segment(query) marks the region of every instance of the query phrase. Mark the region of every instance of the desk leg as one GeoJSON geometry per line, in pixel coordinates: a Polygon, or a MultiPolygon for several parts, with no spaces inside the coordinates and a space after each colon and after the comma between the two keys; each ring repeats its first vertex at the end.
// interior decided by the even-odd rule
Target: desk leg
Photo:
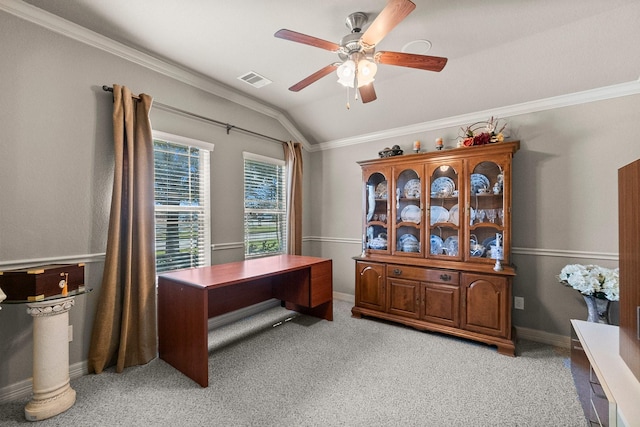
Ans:
{"type": "Polygon", "coordinates": [[[74,304],[74,296],[53,301],[37,302],[27,304],[27,311],[34,319],[33,332],[34,346],[33,365],[33,398],[25,407],[25,418],[30,421],[37,421],[49,418],[59,414],[72,407],[76,399],[76,392],[70,387],[69,366],[68,312],[74,304]]]}
{"type": "Polygon", "coordinates": [[[173,283],[160,278],[158,285],[158,333],[159,357],[180,371],[203,387],[208,387],[208,301],[206,289],[173,283]]]}

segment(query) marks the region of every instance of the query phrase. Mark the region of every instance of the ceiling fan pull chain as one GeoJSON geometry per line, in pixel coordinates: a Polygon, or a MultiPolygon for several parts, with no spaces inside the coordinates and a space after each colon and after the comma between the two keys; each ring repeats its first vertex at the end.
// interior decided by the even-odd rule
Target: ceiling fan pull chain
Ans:
{"type": "Polygon", "coordinates": [[[347,110],[350,110],[349,95],[349,88],[347,85],[346,90],[347,97],[346,106],[347,110]]]}

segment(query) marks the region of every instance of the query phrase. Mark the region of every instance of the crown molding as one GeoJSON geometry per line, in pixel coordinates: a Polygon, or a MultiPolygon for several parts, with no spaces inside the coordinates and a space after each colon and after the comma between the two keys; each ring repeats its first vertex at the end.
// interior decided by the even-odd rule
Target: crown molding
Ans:
{"type": "Polygon", "coordinates": [[[310,151],[320,151],[338,148],[380,140],[398,137],[442,129],[469,125],[467,124],[485,120],[489,117],[497,117],[504,118],[565,107],[632,95],[640,94],[640,79],[633,81],[574,93],[521,103],[489,110],[480,111],[401,127],[324,142],[314,145],[310,151]]]}
{"type": "Polygon", "coordinates": [[[262,103],[200,74],[159,59],[92,31],[62,18],[19,0],[0,0],[0,10],[64,36],[101,50],[151,70],[230,101],[277,120],[293,137],[296,141],[301,143],[305,149],[310,150],[310,144],[302,134],[283,112],[270,105],[262,103]]]}
{"type": "Polygon", "coordinates": [[[462,126],[485,119],[490,116],[505,118],[525,114],[631,95],[640,94],[640,79],[624,83],[553,97],[456,116],[334,140],[311,145],[288,117],[281,111],[272,106],[260,102],[204,76],[159,59],[106,37],[31,5],[18,0],[0,0],[0,10],[80,42],[112,54],[121,58],[233,102],[277,120],[306,151],[313,152],[327,150],[447,128],[462,126]]]}

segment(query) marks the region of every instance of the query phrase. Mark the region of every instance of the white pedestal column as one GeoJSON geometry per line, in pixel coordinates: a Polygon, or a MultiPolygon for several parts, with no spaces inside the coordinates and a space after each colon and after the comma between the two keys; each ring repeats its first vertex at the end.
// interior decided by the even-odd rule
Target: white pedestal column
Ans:
{"type": "Polygon", "coordinates": [[[27,312],[34,318],[33,333],[34,342],[33,393],[32,399],[25,407],[25,416],[28,421],[35,421],[46,419],[66,411],[76,402],[76,392],[70,387],[69,368],[68,313],[75,302],[73,296],[49,301],[28,303],[27,312]]]}

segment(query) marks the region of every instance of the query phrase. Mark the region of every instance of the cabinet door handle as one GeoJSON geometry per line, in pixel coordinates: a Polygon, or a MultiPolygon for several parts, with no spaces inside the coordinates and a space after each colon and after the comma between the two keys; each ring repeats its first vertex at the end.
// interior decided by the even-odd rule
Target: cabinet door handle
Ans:
{"type": "Polygon", "coordinates": [[[393,274],[397,276],[401,275],[402,274],[402,270],[397,268],[393,270],[393,274]]]}
{"type": "Polygon", "coordinates": [[[445,274],[441,274],[440,277],[441,280],[446,281],[450,281],[452,277],[450,276],[452,275],[445,274]]]}

